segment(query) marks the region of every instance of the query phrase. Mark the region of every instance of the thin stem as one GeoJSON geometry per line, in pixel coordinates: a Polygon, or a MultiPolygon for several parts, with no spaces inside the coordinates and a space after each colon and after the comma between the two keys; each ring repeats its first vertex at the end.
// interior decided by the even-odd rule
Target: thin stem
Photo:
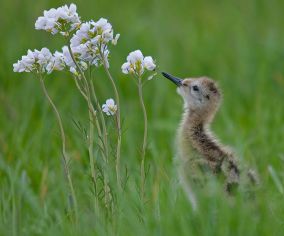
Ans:
{"type": "Polygon", "coordinates": [[[95,188],[96,190],[96,179],[95,164],[95,160],[93,152],[93,143],[94,139],[93,135],[94,129],[94,125],[93,127],[94,122],[93,118],[97,119],[96,118],[96,115],[91,103],[90,91],[89,89],[87,80],[82,70],[78,64],[75,58],[71,49],[70,45],[68,43],[68,46],[69,52],[73,61],[80,73],[83,78],[85,83],[86,97],[84,96],[87,100],[89,113],[89,136],[88,140],[89,145],[88,149],[90,161],[91,174],[92,178],[95,188]]]}
{"type": "MultiPolygon", "coordinates": [[[[90,82],[91,92],[95,101],[97,108],[100,114],[101,121],[103,129],[103,142],[104,148],[102,152],[103,154],[106,167],[108,167],[108,154],[109,156],[108,147],[108,137],[105,119],[100,105],[95,92],[94,85],[92,79],[92,75],[90,70],[90,82]]],[[[104,179],[104,183],[105,201],[105,207],[108,208],[109,204],[110,197],[110,193],[108,183],[108,177],[106,173],[105,172],[104,179]]]]}
{"type": "MultiPolygon", "coordinates": [[[[78,64],[76,60],[69,44],[68,45],[69,52],[73,61],[81,76],[82,77],[85,84],[85,88],[86,92],[84,93],[85,92],[82,93],[80,89],[79,89],[83,96],[86,100],[88,104],[89,112],[90,125],[89,144],[89,153],[91,169],[91,172],[94,183],[95,189],[96,191],[96,184],[95,167],[94,169],[95,162],[93,154],[93,121],[95,120],[96,125],[98,130],[99,139],[99,143],[102,154],[107,164],[107,157],[104,152],[105,148],[104,142],[101,141],[102,134],[99,122],[97,118],[96,112],[92,104],[91,99],[91,94],[89,84],[87,79],[83,71],[79,65],[78,64]]],[[[108,187],[108,182],[106,176],[104,179],[105,203],[106,201],[106,207],[107,205],[108,200],[108,195],[107,191],[108,187]]],[[[78,87],[77,83],[76,84],[78,87]]]]}
{"type": "Polygon", "coordinates": [[[62,155],[64,170],[64,172],[68,182],[70,190],[71,207],[72,207],[74,203],[75,214],[75,220],[77,220],[77,201],[75,193],[71,176],[68,165],[68,157],[66,153],[66,141],[65,134],[63,126],[61,117],[54,103],[49,95],[47,90],[45,86],[43,78],[41,76],[40,80],[41,86],[43,91],[53,110],[56,116],[57,120],[60,130],[61,137],[62,143],[62,155]]]}
{"type": "Polygon", "coordinates": [[[108,134],[106,126],[106,122],[104,116],[99,102],[98,101],[97,97],[95,93],[93,81],[91,81],[91,91],[95,101],[97,107],[100,114],[102,124],[103,132],[104,145],[104,149],[106,154],[106,162],[108,159],[108,153],[109,155],[108,148],[108,134]]]}
{"type": "Polygon", "coordinates": [[[144,119],[144,132],[142,149],[141,156],[141,165],[140,169],[141,179],[141,197],[142,201],[144,199],[145,181],[145,157],[147,145],[147,137],[148,127],[147,114],[143,98],[143,86],[141,77],[139,77],[138,80],[138,90],[139,94],[140,102],[142,108],[144,119]]]}
{"type": "Polygon", "coordinates": [[[93,145],[94,136],[93,135],[94,131],[94,127],[92,117],[91,119],[92,115],[90,109],[89,111],[89,116],[91,120],[90,119],[89,126],[89,147],[88,149],[90,158],[90,162],[92,177],[93,180],[95,185],[96,185],[95,166],[94,165],[95,162],[93,152],[94,152],[93,145]]]}
{"type": "MultiPolygon", "coordinates": [[[[83,97],[88,103],[88,97],[81,87],[78,82],[78,80],[76,77],[74,78],[76,86],[83,97]]],[[[98,131],[100,137],[101,135],[101,129],[99,124],[97,118],[96,112],[93,106],[92,105],[91,103],[91,109],[90,107],[91,113],[93,116],[94,117],[96,118],[96,124],[98,131]]]]}
{"type": "Polygon", "coordinates": [[[122,134],[121,127],[120,108],[120,103],[118,91],[116,87],[116,85],[112,76],[110,73],[110,72],[106,63],[105,58],[100,49],[100,54],[103,64],[103,66],[110,81],[112,85],[115,95],[116,103],[117,107],[116,118],[117,129],[118,135],[117,143],[116,156],[116,171],[118,188],[121,189],[120,166],[121,148],[121,139],[122,134]]]}
{"type": "Polygon", "coordinates": [[[81,94],[84,98],[86,100],[87,100],[87,96],[81,87],[79,83],[77,78],[75,76],[74,79],[76,86],[81,94]]]}
{"type": "MultiPolygon", "coordinates": [[[[98,130],[98,134],[100,138],[102,135],[101,129],[100,126],[96,113],[92,104],[91,105],[91,112],[90,109],[89,110],[89,117],[91,117],[91,115],[95,118],[96,126],[98,130]],[[90,112],[93,113],[91,114],[90,114],[90,112]]],[[[102,153],[104,160],[107,165],[108,161],[107,153],[104,152],[107,152],[107,141],[101,142],[101,140],[99,137],[99,143],[100,149],[102,153]]],[[[104,182],[105,200],[105,204],[107,208],[108,200],[108,181],[106,177],[104,177],[104,182]]],[[[84,98],[88,101],[88,97],[84,91],[83,91],[78,82],[78,80],[79,79],[75,78],[75,82],[78,89],[84,98]]],[[[95,93],[93,86],[93,84],[91,84],[91,91],[94,97],[95,97],[95,101],[97,105],[98,106],[99,106],[95,93]]],[[[90,157],[91,173],[93,173],[95,172],[93,163],[91,158],[90,157]]],[[[105,126],[103,124],[103,130],[105,130],[105,126]]],[[[92,148],[90,144],[89,147],[90,148],[92,148]]],[[[107,131],[104,131],[104,135],[106,132],[107,131]]],[[[89,150],[90,153],[90,149],[89,150]]]]}

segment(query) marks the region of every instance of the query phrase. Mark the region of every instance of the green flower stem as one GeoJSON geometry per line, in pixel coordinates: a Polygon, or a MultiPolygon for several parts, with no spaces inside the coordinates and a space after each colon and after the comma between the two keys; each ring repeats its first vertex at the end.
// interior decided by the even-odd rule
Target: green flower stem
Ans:
{"type": "MultiPolygon", "coordinates": [[[[107,160],[107,157],[105,151],[105,146],[106,146],[104,142],[102,144],[101,140],[102,134],[99,122],[97,117],[96,112],[91,102],[91,93],[89,84],[84,73],[81,68],[78,64],[76,60],[69,44],[68,45],[68,49],[73,61],[81,76],[82,77],[85,84],[85,88],[86,92],[84,93],[78,83],[78,78],[74,78],[77,79],[76,85],[83,96],[86,100],[88,104],[89,110],[90,127],[89,144],[89,154],[90,158],[91,172],[92,178],[94,182],[95,189],[96,191],[96,184],[95,167],[94,169],[95,162],[93,154],[93,121],[95,120],[96,125],[98,130],[99,140],[100,149],[105,160],[107,160]]],[[[104,181],[105,203],[107,208],[108,198],[108,182],[106,177],[105,176],[104,181]]],[[[95,95],[95,91],[94,90],[93,96],[95,95]]]]}
{"type": "Polygon", "coordinates": [[[75,193],[71,176],[70,171],[68,165],[68,157],[66,151],[66,141],[65,134],[63,126],[61,117],[54,103],[49,95],[45,86],[43,78],[41,76],[40,80],[41,86],[43,91],[53,110],[56,116],[60,130],[61,137],[62,143],[62,154],[63,158],[64,172],[68,182],[70,190],[71,206],[72,209],[74,204],[75,216],[75,221],[77,221],[77,215],[78,217],[77,210],[77,201],[75,193]]]}
{"type": "Polygon", "coordinates": [[[116,171],[118,188],[121,189],[120,167],[121,148],[121,142],[122,134],[121,127],[120,108],[120,103],[118,91],[116,87],[116,85],[112,76],[109,70],[104,57],[100,49],[100,55],[102,59],[104,69],[105,69],[107,76],[109,79],[112,85],[115,95],[116,103],[117,107],[116,118],[117,129],[118,135],[117,143],[116,156],[116,171]]]}
{"type": "MultiPolygon", "coordinates": [[[[99,138],[99,142],[100,150],[104,159],[106,164],[108,163],[107,151],[106,150],[106,145],[107,145],[104,140],[103,143],[101,139],[102,137],[102,133],[98,119],[95,111],[92,105],[92,110],[94,115],[95,113],[95,120],[98,131],[99,138]]],[[[105,204],[106,208],[108,208],[108,203],[110,198],[108,188],[109,190],[108,183],[107,172],[105,172],[104,175],[104,188],[105,196],[104,194],[105,204]]],[[[95,96],[95,95],[96,94],[92,95],[95,96]]]]}
{"type": "MultiPolygon", "coordinates": [[[[98,131],[99,136],[103,135],[102,134],[101,130],[97,117],[96,112],[93,106],[92,107],[92,103],[90,109],[91,110],[91,114],[93,115],[94,118],[95,116],[96,124],[98,131]]],[[[76,86],[85,100],[88,101],[88,97],[81,87],[78,81],[79,79],[75,77],[74,79],[75,81],[76,86]]],[[[85,87],[84,89],[86,89],[85,87]]]]}
{"type": "MultiPolygon", "coordinates": [[[[108,147],[108,136],[105,119],[100,105],[96,95],[93,82],[90,73],[90,82],[91,92],[95,101],[97,108],[100,114],[101,121],[103,129],[103,146],[104,144],[103,154],[105,158],[104,159],[106,166],[108,166],[108,158],[109,154],[108,147]]],[[[105,172],[104,181],[105,203],[105,207],[108,208],[109,204],[108,206],[109,201],[111,198],[109,190],[108,182],[108,178],[105,172]]]]}
{"type": "Polygon", "coordinates": [[[139,94],[140,102],[142,108],[144,119],[144,130],[143,143],[141,153],[141,168],[140,166],[141,182],[140,191],[142,201],[144,199],[145,185],[145,157],[147,145],[147,137],[148,127],[147,114],[143,98],[143,86],[141,77],[139,77],[138,80],[138,90],[139,94]]]}
{"type": "Polygon", "coordinates": [[[94,119],[97,120],[95,111],[93,109],[91,102],[90,91],[89,89],[87,80],[82,70],[76,61],[70,46],[68,43],[69,54],[70,53],[72,59],[80,73],[85,83],[86,97],[84,96],[86,98],[89,110],[89,135],[88,140],[89,145],[88,149],[90,161],[91,174],[94,184],[95,192],[96,190],[96,179],[95,164],[95,160],[93,151],[93,145],[94,139],[93,135],[94,129],[94,119]]]}
{"type": "Polygon", "coordinates": [[[102,125],[103,131],[104,147],[105,152],[106,156],[106,162],[108,162],[108,157],[109,153],[108,148],[108,134],[106,126],[106,122],[104,117],[103,112],[101,108],[101,106],[98,101],[97,97],[95,93],[93,81],[91,81],[91,91],[95,101],[97,107],[100,114],[102,125]]]}

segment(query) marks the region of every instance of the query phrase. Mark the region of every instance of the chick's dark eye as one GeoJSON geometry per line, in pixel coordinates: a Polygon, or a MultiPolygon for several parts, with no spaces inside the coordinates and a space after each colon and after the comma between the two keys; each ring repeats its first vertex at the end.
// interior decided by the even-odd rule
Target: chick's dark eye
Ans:
{"type": "Polygon", "coordinates": [[[192,87],[194,91],[199,91],[199,90],[198,86],[195,85],[192,87]]]}

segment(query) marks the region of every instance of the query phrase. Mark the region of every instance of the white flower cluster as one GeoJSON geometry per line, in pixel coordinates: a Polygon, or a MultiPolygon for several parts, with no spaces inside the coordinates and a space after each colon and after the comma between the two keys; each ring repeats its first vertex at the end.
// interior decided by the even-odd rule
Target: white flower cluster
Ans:
{"type": "Polygon", "coordinates": [[[145,58],[140,50],[138,50],[131,52],[127,57],[127,62],[123,64],[121,68],[123,73],[126,74],[134,74],[138,76],[140,76],[144,73],[145,69],[149,71],[151,71],[155,70],[156,66],[151,56],[146,56],[145,58]]]}
{"type": "Polygon", "coordinates": [[[43,48],[39,51],[40,50],[33,50],[35,51],[28,50],[27,55],[23,56],[22,56],[21,60],[18,60],[18,62],[13,64],[14,69],[14,72],[27,72],[46,73],[44,72],[50,73],[54,70],[63,70],[65,67],[64,57],[62,53],[57,52],[57,50],[53,55],[47,48],[43,48]]]}
{"type": "MultiPolygon", "coordinates": [[[[68,67],[70,72],[77,75],[78,73],[76,69],[76,66],[72,58],[67,46],[62,47],[62,52],[56,51],[53,55],[47,48],[43,48],[39,51],[40,50],[33,50],[35,51],[28,50],[27,55],[23,56],[18,62],[13,64],[14,72],[25,72],[46,73],[50,74],[54,71],[61,71],[68,67]]],[[[87,70],[87,64],[82,61],[78,62],[82,70],[87,70]]]]}
{"type": "MultiPolygon", "coordinates": [[[[74,74],[77,75],[78,75],[78,71],[76,69],[76,65],[71,55],[68,47],[67,46],[63,46],[62,50],[63,58],[64,56],[64,61],[66,65],[66,67],[69,67],[69,71],[74,74]]],[[[78,64],[82,70],[87,70],[88,66],[84,61],[80,60],[79,59],[78,64]]],[[[74,55],[74,51],[72,51],[73,55],[75,58],[75,60],[79,58],[78,57],[75,53],[74,55]]]]}
{"type": "Polygon", "coordinates": [[[40,30],[44,30],[53,34],[57,34],[58,32],[64,36],[68,36],[70,32],[74,30],[79,27],[80,23],[81,23],[80,18],[76,12],[77,8],[75,4],[71,4],[69,7],[65,5],[56,9],[53,8],[47,11],[44,11],[44,15],[38,18],[35,24],[35,29],[40,30]]]}
{"type": "Polygon", "coordinates": [[[108,60],[109,52],[107,44],[111,42],[112,44],[116,45],[118,39],[120,35],[118,33],[115,37],[114,35],[112,26],[106,19],[102,18],[95,22],[93,21],[82,23],[79,30],[75,34],[71,39],[71,44],[72,52],[77,55],[79,59],[92,65],[99,66],[102,62],[103,58],[108,65],[108,60]]]}
{"type": "Polygon", "coordinates": [[[105,104],[102,105],[102,109],[104,113],[105,112],[107,116],[115,115],[117,111],[117,105],[116,105],[114,100],[110,98],[111,99],[107,99],[105,104]]]}
{"type": "Polygon", "coordinates": [[[106,66],[109,67],[108,59],[109,55],[108,44],[111,43],[115,46],[120,35],[118,34],[114,35],[112,25],[104,18],[99,19],[97,22],[93,21],[81,23],[80,18],[77,13],[77,8],[75,4],[71,4],[69,7],[65,5],[56,9],[53,8],[44,12],[44,15],[38,18],[35,24],[35,29],[44,30],[55,34],[59,33],[65,36],[73,35],[70,41],[70,47],[73,55],[70,54],[69,48],[65,45],[62,49],[62,52],[56,52],[52,55],[47,48],[44,48],[40,51],[37,50],[33,51],[29,50],[27,55],[13,65],[15,72],[23,72],[50,73],[55,70],[62,70],[67,67],[71,73],[78,75],[76,64],[83,70],[85,70],[91,65],[99,66],[105,62],[106,66]],[[75,65],[74,58],[77,62],[75,65]]]}
{"type": "MultiPolygon", "coordinates": [[[[47,31],[53,34],[59,33],[65,36],[73,35],[70,41],[70,47],[64,46],[61,52],[56,51],[53,55],[46,47],[40,50],[28,51],[27,55],[23,56],[17,63],[13,64],[14,72],[25,72],[50,73],[55,70],[62,70],[66,68],[73,74],[78,75],[77,69],[81,70],[85,70],[92,65],[99,66],[104,63],[108,68],[109,66],[108,58],[110,53],[108,47],[110,43],[116,45],[119,38],[120,34],[115,35],[112,26],[107,19],[101,18],[97,21],[92,21],[81,23],[80,18],[77,13],[77,8],[75,4],[71,4],[69,7],[65,5],[56,9],[53,8],[44,12],[44,15],[38,18],[35,24],[35,28],[47,31]],[[80,68],[76,68],[78,64],[80,68]],[[71,55],[69,48],[71,49],[71,55]]],[[[145,70],[151,71],[155,70],[156,66],[151,56],[144,57],[140,50],[137,50],[130,53],[127,57],[127,62],[123,64],[121,68],[123,73],[128,74],[133,74],[137,76],[141,76],[145,70]]]]}

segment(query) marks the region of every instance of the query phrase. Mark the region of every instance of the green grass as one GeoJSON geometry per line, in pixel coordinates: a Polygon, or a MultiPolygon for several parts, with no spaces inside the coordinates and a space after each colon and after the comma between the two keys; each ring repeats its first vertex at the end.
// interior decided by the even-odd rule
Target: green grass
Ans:
{"type": "MultiPolygon", "coordinates": [[[[16,74],[12,72],[12,65],[26,50],[46,46],[53,50],[60,49],[64,42],[34,28],[35,19],[46,9],[63,5],[61,1],[3,0],[1,4],[0,15],[0,182],[0,235],[219,235],[282,235],[284,231],[283,183],[284,179],[284,110],[283,106],[284,90],[284,45],[283,16],[284,2],[280,0],[200,1],[179,0],[149,1],[143,0],[129,1],[76,1],[79,12],[83,19],[107,17],[121,36],[118,45],[111,52],[111,69],[120,91],[125,133],[123,137],[122,166],[128,170],[129,179],[125,192],[117,197],[117,210],[107,217],[102,213],[95,213],[93,208],[87,146],[74,124],[73,119],[87,128],[88,122],[85,103],[77,91],[71,78],[61,73],[52,75],[47,82],[47,86],[63,117],[67,136],[67,148],[72,159],[71,168],[79,205],[79,222],[75,226],[67,216],[66,188],[60,161],[60,138],[55,118],[40,89],[39,81],[28,74],[16,74]],[[156,59],[160,69],[181,77],[207,75],[218,81],[224,93],[224,102],[212,127],[220,139],[234,148],[243,166],[252,166],[258,170],[262,183],[252,200],[240,191],[235,198],[228,198],[215,181],[196,193],[200,203],[200,210],[195,214],[178,183],[174,157],[175,153],[174,139],[182,108],[182,101],[176,94],[174,86],[159,76],[144,88],[149,124],[149,146],[147,154],[147,165],[149,169],[146,186],[147,203],[142,206],[139,197],[139,149],[143,136],[143,122],[136,88],[129,78],[120,72],[120,67],[129,52],[139,48],[156,59]]],[[[96,85],[101,102],[114,95],[102,70],[98,68],[96,85]]]]}

